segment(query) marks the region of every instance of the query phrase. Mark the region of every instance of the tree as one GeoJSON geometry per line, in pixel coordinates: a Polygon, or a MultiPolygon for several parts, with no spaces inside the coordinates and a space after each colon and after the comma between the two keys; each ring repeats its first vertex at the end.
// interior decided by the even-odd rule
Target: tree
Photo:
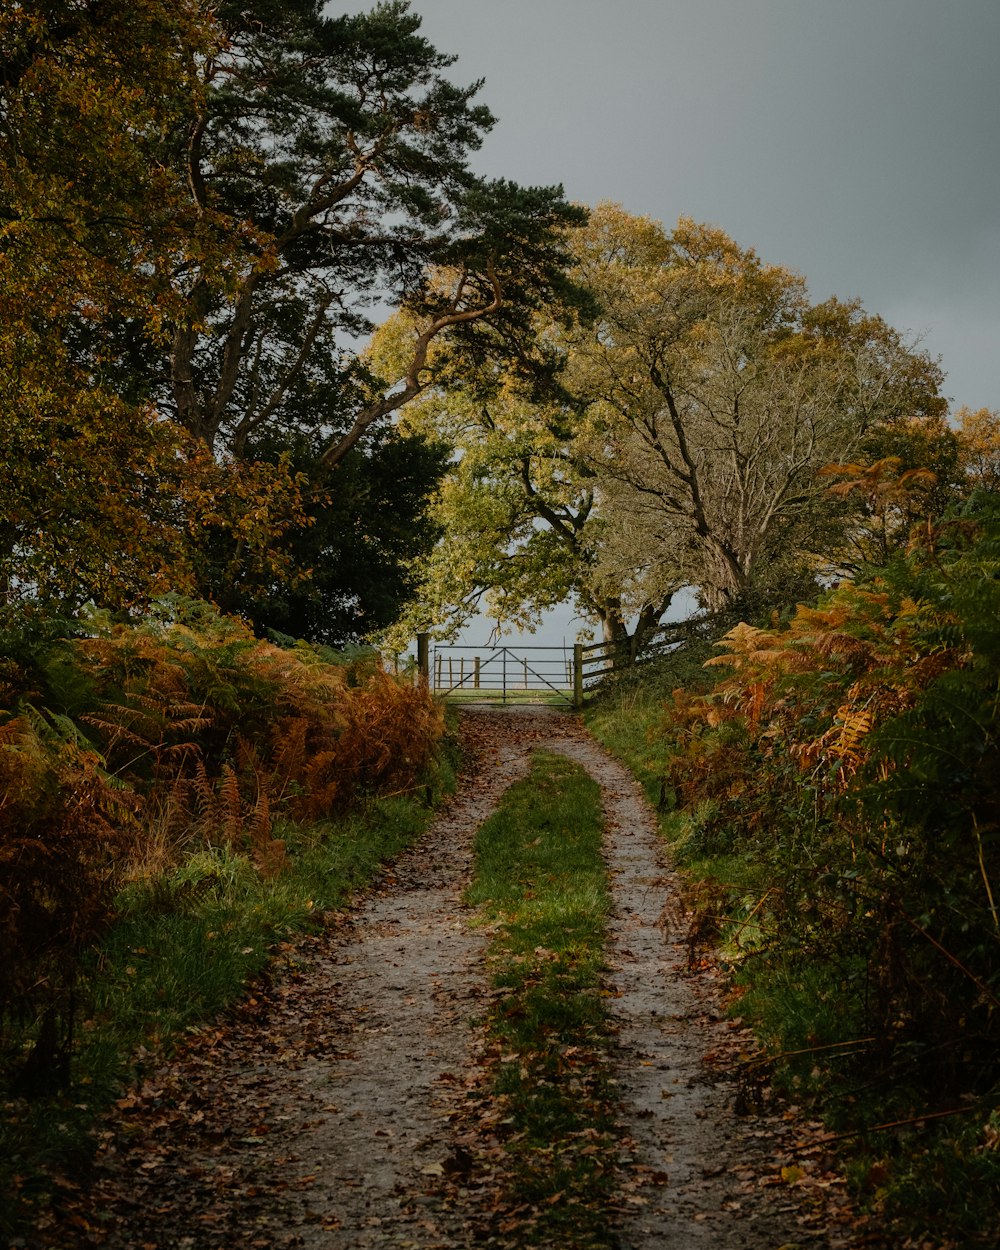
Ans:
{"type": "Polygon", "coordinates": [[[685,581],[697,588],[704,604],[715,611],[745,599],[755,584],[809,563],[820,566],[834,539],[826,484],[816,471],[827,462],[844,459],[873,431],[911,418],[935,418],[945,406],[937,393],[941,373],[928,357],[906,345],[899,334],[856,304],[832,300],[810,307],[802,279],[784,269],[763,264],[752,250],[740,248],[720,230],[682,219],[670,235],[649,220],[632,218],[614,205],[597,210],[584,242],[579,270],[603,309],[594,330],[580,333],[570,355],[569,384],[587,402],[594,421],[589,461],[604,486],[606,515],[627,518],[673,548],[685,581]]]}
{"type": "Polygon", "coordinates": [[[820,472],[831,479],[830,494],[851,498],[852,505],[843,520],[841,544],[835,554],[838,571],[851,577],[884,564],[907,549],[921,528],[924,532],[934,519],[966,503],[976,493],[994,494],[1000,485],[1000,415],[988,409],[972,410],[962,407],[951,422],[943,416],[899,420],[873,430],[861,443],[861,461],[827,466],[820,472]]]}
{"type": "Polygon", "coordinates": [[[984,408],[972,410],[962,406],[956,415],[957,427],[958,458],[967,488],[995,492],[1000,491],[1000,411],[984,408]]]}
{"type": "Polygon", "coordinates": [[[459,89],[441,74],[455,59],[440,53],[418,34],[420,19],[400,0],[354,17],[326,18],[319,0],[298,0],[289,6],[222,4],[217,15],[227,41],[201,64],[204,86],[198,111],[172,132],[168,157],[184,174],[193,213],[214,220],[218,247],[195,259],[187,248],[161,274],[171,296],[172,334],[161,383],[154,393],[158,406],[217,453],[240,457],[266,429],[300,429],[294,390],[319,356],[339,363],[339,387],[353,399],[325,429],[319,456],[328,468],[337,465],[367,432],[422,391],[427,349],[439,334],[468,334],[484,319],[519,324],[531,304],[551,295],[562,280],[564,251],[556,228],[580,217],[556,189],[530,189],[474,178],[466,162],[494,121],[487,108],[473,101],[480,84],[459,89]],[[407,305],[420,320],[408,366],[395,391],[359,363],[355,342],[372,328],[370,313],[376,305],[407,305]],[[437,265],[438,282],[428,283],[429,265],[437,265]]]}
{"type": "Polygon", "coordinates": [[[525,355],[503,366],[493,362],[477,370],[447,364],[443,354],[435,389],[406,413],[405,427],[435,435],[461,451],[442,487],[435,514],[445,536],[425,563],[417,627],[448,622],[454,627],[480,609],[495,617],[500,627],[533,628],[545,610],[572,597],[585,617],[599,623],[607,640],[627,638],[626,618],[635,610],[640,616],[639,635],[659,620],[675,587],[663,587],[654,607],[646,604],[644,579],[637,573],[627,584],[607,558],[615,542],[598,508],[595,477],[581,453],[587,413],[552,378],[524,377],[525,355]]]}
{"type": "Polygon", "coordinates": [[[266,463],[268,454],[291,455],[290,465],[304,483],[302,491],[303,521],[279,538],[275,555],[284,562],[282,577],[264,570],[255,575],[236,554],[231,529],[215,530],[204,545],[204,557],[213,567],[202,570],[202,581],[213,586],[218,606],[251,622],[259,633],[274,632],[336,647],[359,641],[393,624],[417,591],[417,565],[440,536],[440,526],[430,513],[430,501],[446,467],[450,449],[421,437],[401,434],[386,422],[367,431],[366,436],[332,471],[324,468],[308,441],[297,447],[253,448],[259,463],[266,463]]]}
{"type": "MultiPolygon", "coordinates": [[[[434,354],[435,385],[406,418],[453,441],[462,452],[442,493],[439,515],[447,536],[426,570],[425,597],[438,620],[457,619],[482,597],[508,623],[528,624],[548,605],[572,594],[583,613],[599,623],[606,638],[637,643],[662,619],[676,591],[692,586],[711,610],[746,611],[751,600],[784,601],[815,589],[815,575],[837,562],[855,501],[832,496],[821,466],[870,449],[893,430],[915,455],[918,430],[928,446],[941,444],[940,374],[933,362],[856,303],[809,304],[804,281],[785,269],[766,265],[717,229],[684,219],[669,234],[657,223],[604,204],[568,240],[575,262],[571,275],[590,297],[593,314],[568,318],[561,309],[538,313],[529,334],[475,370],[459,364],[444,347],[434,354]]],[[[393,355],[387,339],[407,332],[402,321],[386,337],[385,352],[393,355]]]]}
{"type": "MultiPolygon", "coordinates": [[[[561,226],[582,216],[552,190],[475,179],[466,162],[493,121],[487,109],[442,75],[451,62],[418,35],[419,21],[404,3],[382,4],[360,17],[325,18],[318,0],[243,4],[85,3],[51,2],[35,14],[16,8],[0,24],[7,69],[0,91],[3,234],[0,302],[29,311],[8,321],[7,353],[24,357],[11,409],[1,424],[10,435],[14,524],[2,560],[7,583],[30,594],[69,589],[123,604],[170,581],[244,607],[257,621],[296,557],[342,558],[345,546],[314,541],[333,513],[316,502],[343,489],[328,474],[354,457],[354,485],[342,494],[359,502],[358,477],[385,477],[373,461],[382,453],[403,472],[388,418],[426,386],[426,352],[443,334],[476,348],[482,322],[512,334],[538,300],[554,298],[564,282],[561,226]],[[391,390],[360,358],[356,344],[377,307],[404,302],[420,325],[399,386],[391,390]],[[39,496],[54,497],[67,482],[59,508],[68,525],[51,530],[56,546],[72,539],[93,556],[88,567],[69,561],[57,586],[39,496]],[[47,439],[42,469],[30,485],[37,427],[68,420],[80,437],[47,439]],[[82,443],[115,450],[114,465],[80,464],[82,443]],[[298,491],[309,491],[312,535],[288,531],[303,519],[298,491]],[[125,554],[132,558],[129,576],[115,582],[125,554]]],[[[420,536],[434,457],[419,453],[422,469],[395,493],[395,522],[420,536]]],[[[341,573],[316,573],[351,599],[341,573]]]]}
{"type": "Polygon", "coordinates": [[[503,626],[533,627],[541,612],[573,595],[599,614],[598,593],[586,576],[593,562],[592,492],[573,461],[571,447],[559,427],[557,409],[546,410],[504,394],[487,395],[480,389],[455,393],[439,404],[418,405],[406,418],[408,428],[431,430],[462,450],[443,485],[435,513],[445,537],[426,562],[420,610],[430,610],[435,623],[458,622],[484,609],[503,626]],[[451,421],[445,417],[445,407],[451,408],[451,421]]]}
{"type": "Polygon", "coordinates": [[[164,423],[149,406],[119,392],[108,377],[109,360],[97,349],[82,363],[71,348],[72,336],[81,326],[97,338],[114,319],[130,318],[154,335],[165,312],[154,278],[159,248],[198,237],[181,213],[183,200],[174,177],[155,157],[163,135],[192,107],[199,88],[189,66],[213,47],[216,30],[199,5],[151,0],[81,4],[53,0],[45,5],[9,6],[0,14],[0,435],[4,470],[0,478],[0,594],[5,602],[31,597],[72,607],[91,594],[116,607],[156,593],[171,583],[188,585],[184,556],[192,511],[204,502],[208,467],[183,432],[164,423]]]}

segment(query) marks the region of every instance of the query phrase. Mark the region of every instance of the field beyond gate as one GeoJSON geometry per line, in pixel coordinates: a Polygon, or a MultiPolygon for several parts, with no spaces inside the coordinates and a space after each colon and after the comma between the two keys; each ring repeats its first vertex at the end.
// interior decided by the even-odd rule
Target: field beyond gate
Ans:
{"type": "Polygon", "coordinates": [[[498,703],[553,703],[572,706],[576,704],[575,646],[505,646],[437,645],[432,647],[429,659],[429,682],[434,693],[457,700],[498,703]]]}

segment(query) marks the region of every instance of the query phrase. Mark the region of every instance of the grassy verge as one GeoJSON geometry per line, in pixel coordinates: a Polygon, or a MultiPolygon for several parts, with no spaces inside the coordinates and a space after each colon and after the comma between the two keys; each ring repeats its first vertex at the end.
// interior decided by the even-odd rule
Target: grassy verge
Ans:
{"type": "Polygon", "coordinates": [[[659,660],[614,674],[603,680],[599,688],[585,703],[584,718],[589,729],[610,750],[625,762],[644,786],[651,801],[659,805],[662,795],[662,753],[658,748],[653,731],[662,714],[663,704],[676,688],[704,688],[710,683],[703,663],[718,652],[708,640],[695,640],[659,660]]]}
{"type": "Polygon", "coordinates": [[[705,677],[673,656],[669,662],[642,670],[642,683],[620,683],[587,706],[585,718],[592,733],[629,766],[659,811],[662,831],[685,882],[696,928],[693,937],[713,946],[739,997],[734,1006],[776,1058],[765,1072],[793,1101],[821,1117],[832,1132],[844,1135],[836,1147],[856,1200],[885,1233],[885,1244],[925,1246],[932,1249],[996,1245],[1000,1199],[1000,1110],[995,1101],[953,1099],[948,1105],[963,1113],[920,1119],[921,1109],[936,1110],[928,1094],[928,1058],[913,1045],[896,1047],[889,1070],[884,1057],[874,1078],[867,1057],[866,997],[878,979],[877,963],[863,950],[844,943],[797,950],[775,939],[763,902],[775,882],[776,867],[718,829],[710,799],[681,812],[664,782],[666,745],[662,741],[663,704],[673,689],[705,677]]]}
{"type": "MultiPolygon", "coordinates": [[[[339,821],[281,828],[288,857],[280,876],[262,877],[247,856],[217,847],[196,851],[165,877],[129,887],[119,900],[117,923],[77,981],[77,1021],[68,1082],[59,1092],[24,1098],[4,1086],[4,1075],[14,1068],[18,1038],[10,1038],[0,1071],[0,1235],[22,1235],[62,1186],[73,1188],[93,1149],[93,1130],[98,1118],[151,1058],[165,1052],[184,1031],[199,1026],[242,997],[249,982],[274,961],[295,934],[318,927],[325,912],[343,905],[355,891],[374,879],[382,866],[415,840],[429,822],[430,806],[411,796],[372,801],[363,812],[339,821]]],[[[445,765],[434,786],[448,788],[450,771],[445,765]]]]}
{"type": "Polygon", "coordinates": [[[509,689],[504,693],[501,689],[494,687],[468,688],[468,687],[436,691],[437,695],[451,704],[460,706],[466,703],[517,704],[555,706],[564,708],[570,705],[573,696],[571,690],[560,690],[547,687],[527,690],[509,689]]]}
{"type": "Polygon", "coordinates": [[[528,779],[511,787],[497,812],[481,828],[476,839],[476,870],[467,898],[496,929],[488,954],[497,995],[486,1023],[494,1050],[495,1094],[502,1103],[509,1221],[499,1232],[516,1235],[517,1244],[597,1248],[614,1244],[606,1221],[615,1157],[607,1058],[607,1013],[602,984],[608,888],[601,852],[602,824],[599,787],[581,768],[563,758],[539,752],[528,779]]]}

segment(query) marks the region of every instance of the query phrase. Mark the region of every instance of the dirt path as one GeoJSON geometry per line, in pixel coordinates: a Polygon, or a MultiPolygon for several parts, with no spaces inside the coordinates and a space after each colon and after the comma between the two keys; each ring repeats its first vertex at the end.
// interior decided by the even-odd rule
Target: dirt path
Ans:
{"type": "Polygon", "coordinates": [[[466,1173],[469,1155],[452,1138],[448,1113],[471,1071],[476,1033],[473,1019],[483,1004],[482,937],[469,927],[460,894],[468,876],[472,835],[540,744],[582,762],[603,787],[609,826],[607,855],[614,885],[613,986],[617,996],[623,1117],[635,1160],[621,1219],[622,1250],[711,1245],[719,1250],[775,1250],[813,1228],[808,1245],[841,1245],[817,1226],[825,1217],[775,1177],[793,1142],[785,1121],[738,1117],[732,1111],[733,1091],[704,1055],[731,1055],[742,1039],[722,1018],[713,983],[687,976],[681,935],[667,933],[661,919],[676,906],[673,882],[660,863],[653,819],[632,778],[564,714],[465,711],[463,729],[479,760],[419,847],[406,854],[346,923],[296,947],[290,971],[247,1001],[238,1019],[209,1031],[126,1100],[109,1132],[88,1201],[69,1223],[40,1231],[39,1247],[103,1246],[111,1250],[219,1250],[223,1247],[320,1250],[404,1247],[445,1250],[481,1244],[490,1185],[466,1173]]]}
{"type": "Polygon", "coordinates": [[[738,1099],[731,1063],[753,1040],[723,1016],[718,985],[709,968],[692,974],[676,879],[665,867],[655,817],[631,774],[590,740],[556,741],[551,746],[581,763],[602,785],[607,826],[605,856],[610,870],[614,908],[611,929],[611,981],[616,991],[622,1125],[633,1143],[635,1194],[626,1205],[621,1228],[622,1247],[631,1250],[711,1246],[715,1250],[773,1250],[809,1235],[811,1245],[837,1246],[834,1234],[816,1242],[816,1229],[827,1217],[781,1183],[781,1167],[795,1159],[795,1128],[782,1118],[736,1115],[738,1099]]]}

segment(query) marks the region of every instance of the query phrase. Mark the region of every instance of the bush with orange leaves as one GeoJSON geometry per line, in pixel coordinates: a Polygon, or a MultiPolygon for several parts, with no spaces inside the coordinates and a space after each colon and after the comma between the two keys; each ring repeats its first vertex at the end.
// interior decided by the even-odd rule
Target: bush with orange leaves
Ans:
{"type": "Polygon", "coordinates": [[[64,1005],[72,990],[78,954],[99,936],[111,916],[115,860],[133,832],[135,802],[110,784],[98,756],[78,739],[70,727],[29,707],[0,725],[0,949],[0,1022],[35,1023],[39,1042],[27,1057],[20,1075],[20,1087],[28,1092],[46,1085],[67,1066],[72,1024],[64,1005]]]}
{"type": "Polygon", "coordinates": [[[240,622],[220,617],[206,605],[177,598],[138,624],[124,625],[95,613],[66,635],[37,646],[10,647],[0,675],[5,706],[0,711],[0,929],[5,957],[0,973],[0,1022],[25,1017],[38,1021],[36,1061],[52,1065],[68,1046],[69,1002],[76,960],[110,921],[115,893],[125,879],[153,875],[172,868],[187,847],[223,845],[249,856],[263,876],[280,872],[286,852],[275,820],[314,822],[357,806],[370,796],[410,792],[421,783],[441,738],[444,718],[425,690],[389,677],[372,657],[349,664],[301,643],[288,649],[258,639],[240,622]],[[62,1037],[51,1032],[61,1020],[62,1037]]]}
{"type": "Polygon", "coordinates": [[[257,639],[242,623],[214,614],[203,605],[178,600],[162,615],[131,628],[92,619],[89,634],[74,645],[78,664],[88,683],[87,703],[73,714],[94,738],[110,772],[143,799],[145,811],[205,840],[239,841],[242,828],[255,854],[264,845],[272,817],[282,814],[297,820],[316,820],[346,810],[370,795],[411,791],[426,770],[443,730],[442,714],[422,689],[389,677],[372,657],[349,665],[302,643],[288,649],[257,639]]]}
{"type": "MultiPolygon", "coordinates": [[[[869,1039],[890,1077],[903,1058],[934,1099],[987,1088],[1000,1078],[1000,741],[997,692],[1000,683],[1000,499],[995,494],[972,497],[961,515],[924,528],[909,553],[857,583],[844,583],[811,607],[800,606],[785,626],[737,626],[720,643],[724,653],[708,662],[718,680],[704,693],[677,692],[661,724],[666,789],[688,816],[686,853],[692,860],[715,857],[734,884],[722,900],[721,926],[752,981],[755,968],[825,968],[821,981],[838,1006],[827,1013],[832,1031],[869,1039]]],[[[814,1044],[808,1035],[780,1039],[785,1046],[814,1044]]]]}

